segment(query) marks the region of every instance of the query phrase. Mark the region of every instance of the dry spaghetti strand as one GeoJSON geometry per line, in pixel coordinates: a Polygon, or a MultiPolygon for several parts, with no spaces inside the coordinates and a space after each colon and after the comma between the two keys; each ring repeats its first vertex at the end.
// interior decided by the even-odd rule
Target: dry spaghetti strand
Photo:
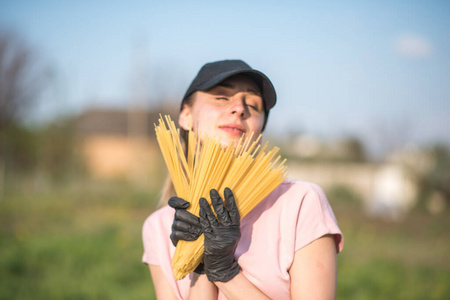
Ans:
{"type": "MultiPolygon", "coordinates": [[[[178,196],[191,203],[188,210],[195,215],[199,216],[199,200],[202,196],[211,204],[209,193],[210,189],[216,189],[223,198],[224,187],[228,187],[233,191],[240,214],[242,218],[246,215],[278,186],[287,176],[285,160],[279,162],[281,158],[276,147],[267,152],[268,141],[261,147],[259,143],[261,135],[253,142],[253,134],[241,137],[236,146],[232,143],[224,148],[219,139],[205,135],[200,142],[200,133],[189,132],[187,149],[186,154],[181,144],[179,132],[170,116],[160,117],[158,124],[155,128],[158,143],[176,192],[178,196]]],[[[204,239],[203,235],[193,242],[179,240],[172,261],[173,273],[176,280],[181,279],[194,270],[203,259],[204,239]]]]}

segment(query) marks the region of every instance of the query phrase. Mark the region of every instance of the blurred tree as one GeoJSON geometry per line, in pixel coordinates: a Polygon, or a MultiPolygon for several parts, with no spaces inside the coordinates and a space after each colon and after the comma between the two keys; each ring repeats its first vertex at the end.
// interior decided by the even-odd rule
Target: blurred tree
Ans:
{"type": "Polygon", "coordinates": [[[356,137],[349,136],[338,140],[330,140],[324,144],[321,150],[318,154],[317,159],[319,160],[339,162],[363,162],[367,161],[367,157],[365,148],[363,143],[360,139],[356,137]]]}
{"type": "Polygon", "coordinates": [[[41,87],[42,87],[44,78],[31,49],[13,32],[5,31],[0,29],[0,178],[5,178],[6,169],[10,168],[16,168],[26,170],[30,169],[36,164],[37,158],[37,139],[31,129],[27,128],[23,125],[27,112],[32,109],[32,105],[37,98],[41,87]]]}
{"type": "Polygon", "coordinates": [[[16,125],[22,115],[30,108],[29,106],[36,98],[39,90],[42,85],[40,74],[36,67],[36,61],[33,57],[32,52],[18,36],[10,32],[0,31],[0,132],[12,125],[16,125]]]}
{"type": "Polygon", "coordinates": [[[356,137],[351,137],[344,141],[348,152],[349,158],[352,161],[363,162],[367,160],[367,156],[365,147],[362,141],[356,137]]]}
{"type": "Polygon", "coordinates": [[[432,147],[427,149],[423,149],[423,160],[418,156],[415,161],[407,162],[410,172],[414,177],[418,185],[419,191],[417,198],[417,207],[421,209],[426,209],[432,213],[439,213],[450,207],[450,148],[444,144],[437,144],[432,147]]]}
{"type": "Polygon", "coordinates": [[[422,186],[427,190],[434,190],[440,193],[444,198],[447,204],[447,207],[450,206],[450,150],[447,146],[443,145],[437,145],[431,149],[431,152],[434,162],[428,173],[425,176],[422,182],[422,186]]]}
{"type": "Polygon", "coordinates": [[[39,138],[37,134],[28,128],[15,124],[10,124],[7,129],[0,135],[2,140],[0,143],[2,150],[0,150],[0,168],[2,164],[4,168],[20,170],[26,172],[33,170],[38,165],[39,149],[39,138]]]}
{"type": "Polygon", "coordinates": [[[79,152],[77,140],[75,132],[75,119],[71,117],[66,117],[54,121],[50,123],[41,130],[39,136],[39,147],[40,151],[39,160],[39,168],[47,174],[48,174],[53,181],[60,181],[78,174],[84,174],[85,171],[83,161],[79,152]]]}
{"type": "Polygon", "coordinates": [[[367,137],[367,141],[371,144],[373,158],[378,161],[381,162],[392,153],[408,144],[411,139],[412,135],[416,129],[417,124],[408,117],[403,117],[390,118],[386,116],[380,116],[372,121],[373,133],[367,137]]]}

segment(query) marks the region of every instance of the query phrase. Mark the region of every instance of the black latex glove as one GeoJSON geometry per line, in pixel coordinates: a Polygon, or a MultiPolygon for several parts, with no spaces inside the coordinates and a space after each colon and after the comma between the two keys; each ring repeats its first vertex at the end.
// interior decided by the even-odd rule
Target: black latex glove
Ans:
{"type": "Polygon", "coordinates": [[[179,240],[193,241],[197,239],[202,233],[202,228],[198,217],[191,213],[186,210],[190,205],[190,203],[180,198],[176,197],[171,197],[168,202],[169,206],[175,209],[174,220],[172,226],[172,232],[170,238],[174,246],[176,246],[179,240]]]}
{"type": "Polygon", "coordinates": [[[233,194],[229,188],[226,188],[224,192],[225,202],[225,208],[223,202],[216,190],[211,190],[210,194],[212,205],[217,216],[216,218],[205,198],[200,198],[200,220],[205,238],[204,243],[204,256],[203,261],[206,274],[210,281],[216,281],[227,282],[236,276],[240,272],[240,267],[234,257],[235,251],[241,236],[240,227],[240,216],[233,194]]]}
{"type": "MultiPolygon", "coordinates": [[[[202,233],[202,228],[198,217],[191,213],[186,210],[190,205],[190,203],[180,198],[176,197],[171,197],[168,202],[169,206],[175,209],[174,220],[172,226],[172,232],[170,238],[174,246],[176,246],[179,240],[183,240],[192,241],[196,240],[202,233]]],[[[200,263],[194,271],[199,274],[205,274],[203,263],[200,263]]]]}

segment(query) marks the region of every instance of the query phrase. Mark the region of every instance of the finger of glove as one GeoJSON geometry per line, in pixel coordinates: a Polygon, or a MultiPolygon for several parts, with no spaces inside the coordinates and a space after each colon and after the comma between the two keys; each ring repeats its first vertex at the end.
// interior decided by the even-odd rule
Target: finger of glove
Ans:
{"type": "Polygon", "coordinates": [[[224,206],[223,200],[221,198],[217,190],[213,189],[211,190],[210,191],[210,196],[212,204],[212,205],[217,216],[218,222],[224,225],[230,225],[231,221],[227,211],[224,206]]]}
{"type": "MultiPolygon", "coordinates": [[[[209,226],[211,229],[218,228],[220,225],[211,209],[211,208],[206,200],[207,199],[201,198],[200,201],[200,206],[209,224],[209,226]]],[[[207,232],[213,232],[211,231],[213,230],[209,231],[207,232]]],[[[205,230],[204,228],[204,232],[206,232],[205,230]]]]}
{"type": "Polygon", "coordinates": [[[176,248],[178,241],[178,240],[175,236],[174,232],[172,232],[170,236],[170,238],[172,242],[172,243],[176,248]]]}
{"type": "Polygon", "coordinates": [[[200,263],[196,268],[194,271],[196,273],[202,275],[200,274],[205,274],[204,265],[203,263],[200,263]]]}
{"type": "Polygon", "coordinates": [[[183,209],[176,209],[174,217],[175,221],[181,221],[196,227],[200,227],[199,224],[199,218],[191,213],[183,209]]]}
{"type": "MultiPolygon", "coordinates": [[[[202,197],[200,200],[200,209],[199,213],[200,219],[200,223],[205,236],[206,239],[208,235],[209,234],[212,232],[212,229],[205,211],[202,206],[202,200],[204,200],[202,197]]],[[[205,201],[206,203],[206,200],[205,201]]]]}
{"type": "Polygon", "coordinates": [[[189,207],[190,205],[190,203],[181,198],[175,197],[171,197],[168,202],[169,206],[176,209],[185,209],[189,207]]]}
{"type": "Polygon", "coordinates": [[[199,236],[188,232],[178,231],[172,231],[170,238],[171,239],[173,244],[176,246],[176,245],[179,240],[192,241],[196,240],[199,236]],[[175,241],[177,242],[174,242],[175,241]]]}
{"type": "Polygon", "coordinates": [[[182,221],[175,220],[172,225],[172,231],[179,231],[184,232],[197,236],[197,237],[201,235],[202,230],[201,226],[199,222],[194,226],[182,221]]]}
{"type": "Polygon", "coordinates": [[[224,192],[225,202],[225,203],[229,216],[232,225],[240,225],[240,214],[237,206],[235,200],[234,196],[230,188],[225,188],[224,192]]]}

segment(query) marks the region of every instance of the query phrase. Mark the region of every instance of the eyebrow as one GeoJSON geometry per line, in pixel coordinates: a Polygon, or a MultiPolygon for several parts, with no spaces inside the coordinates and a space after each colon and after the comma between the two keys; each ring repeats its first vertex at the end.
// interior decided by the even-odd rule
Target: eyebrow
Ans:
{"type": "MultiPolygon", "coordinates": [[[[235,85],[233,85],[229,83],[224,83],[222,82],[216,85],[217,86],[224,87],[226,88],[235,89],[235,85]]],[[[251,89],[248,89],[247,92],[250,92],[256,95],[257,95],[261,94],[255,90],[251,89]]]]}

